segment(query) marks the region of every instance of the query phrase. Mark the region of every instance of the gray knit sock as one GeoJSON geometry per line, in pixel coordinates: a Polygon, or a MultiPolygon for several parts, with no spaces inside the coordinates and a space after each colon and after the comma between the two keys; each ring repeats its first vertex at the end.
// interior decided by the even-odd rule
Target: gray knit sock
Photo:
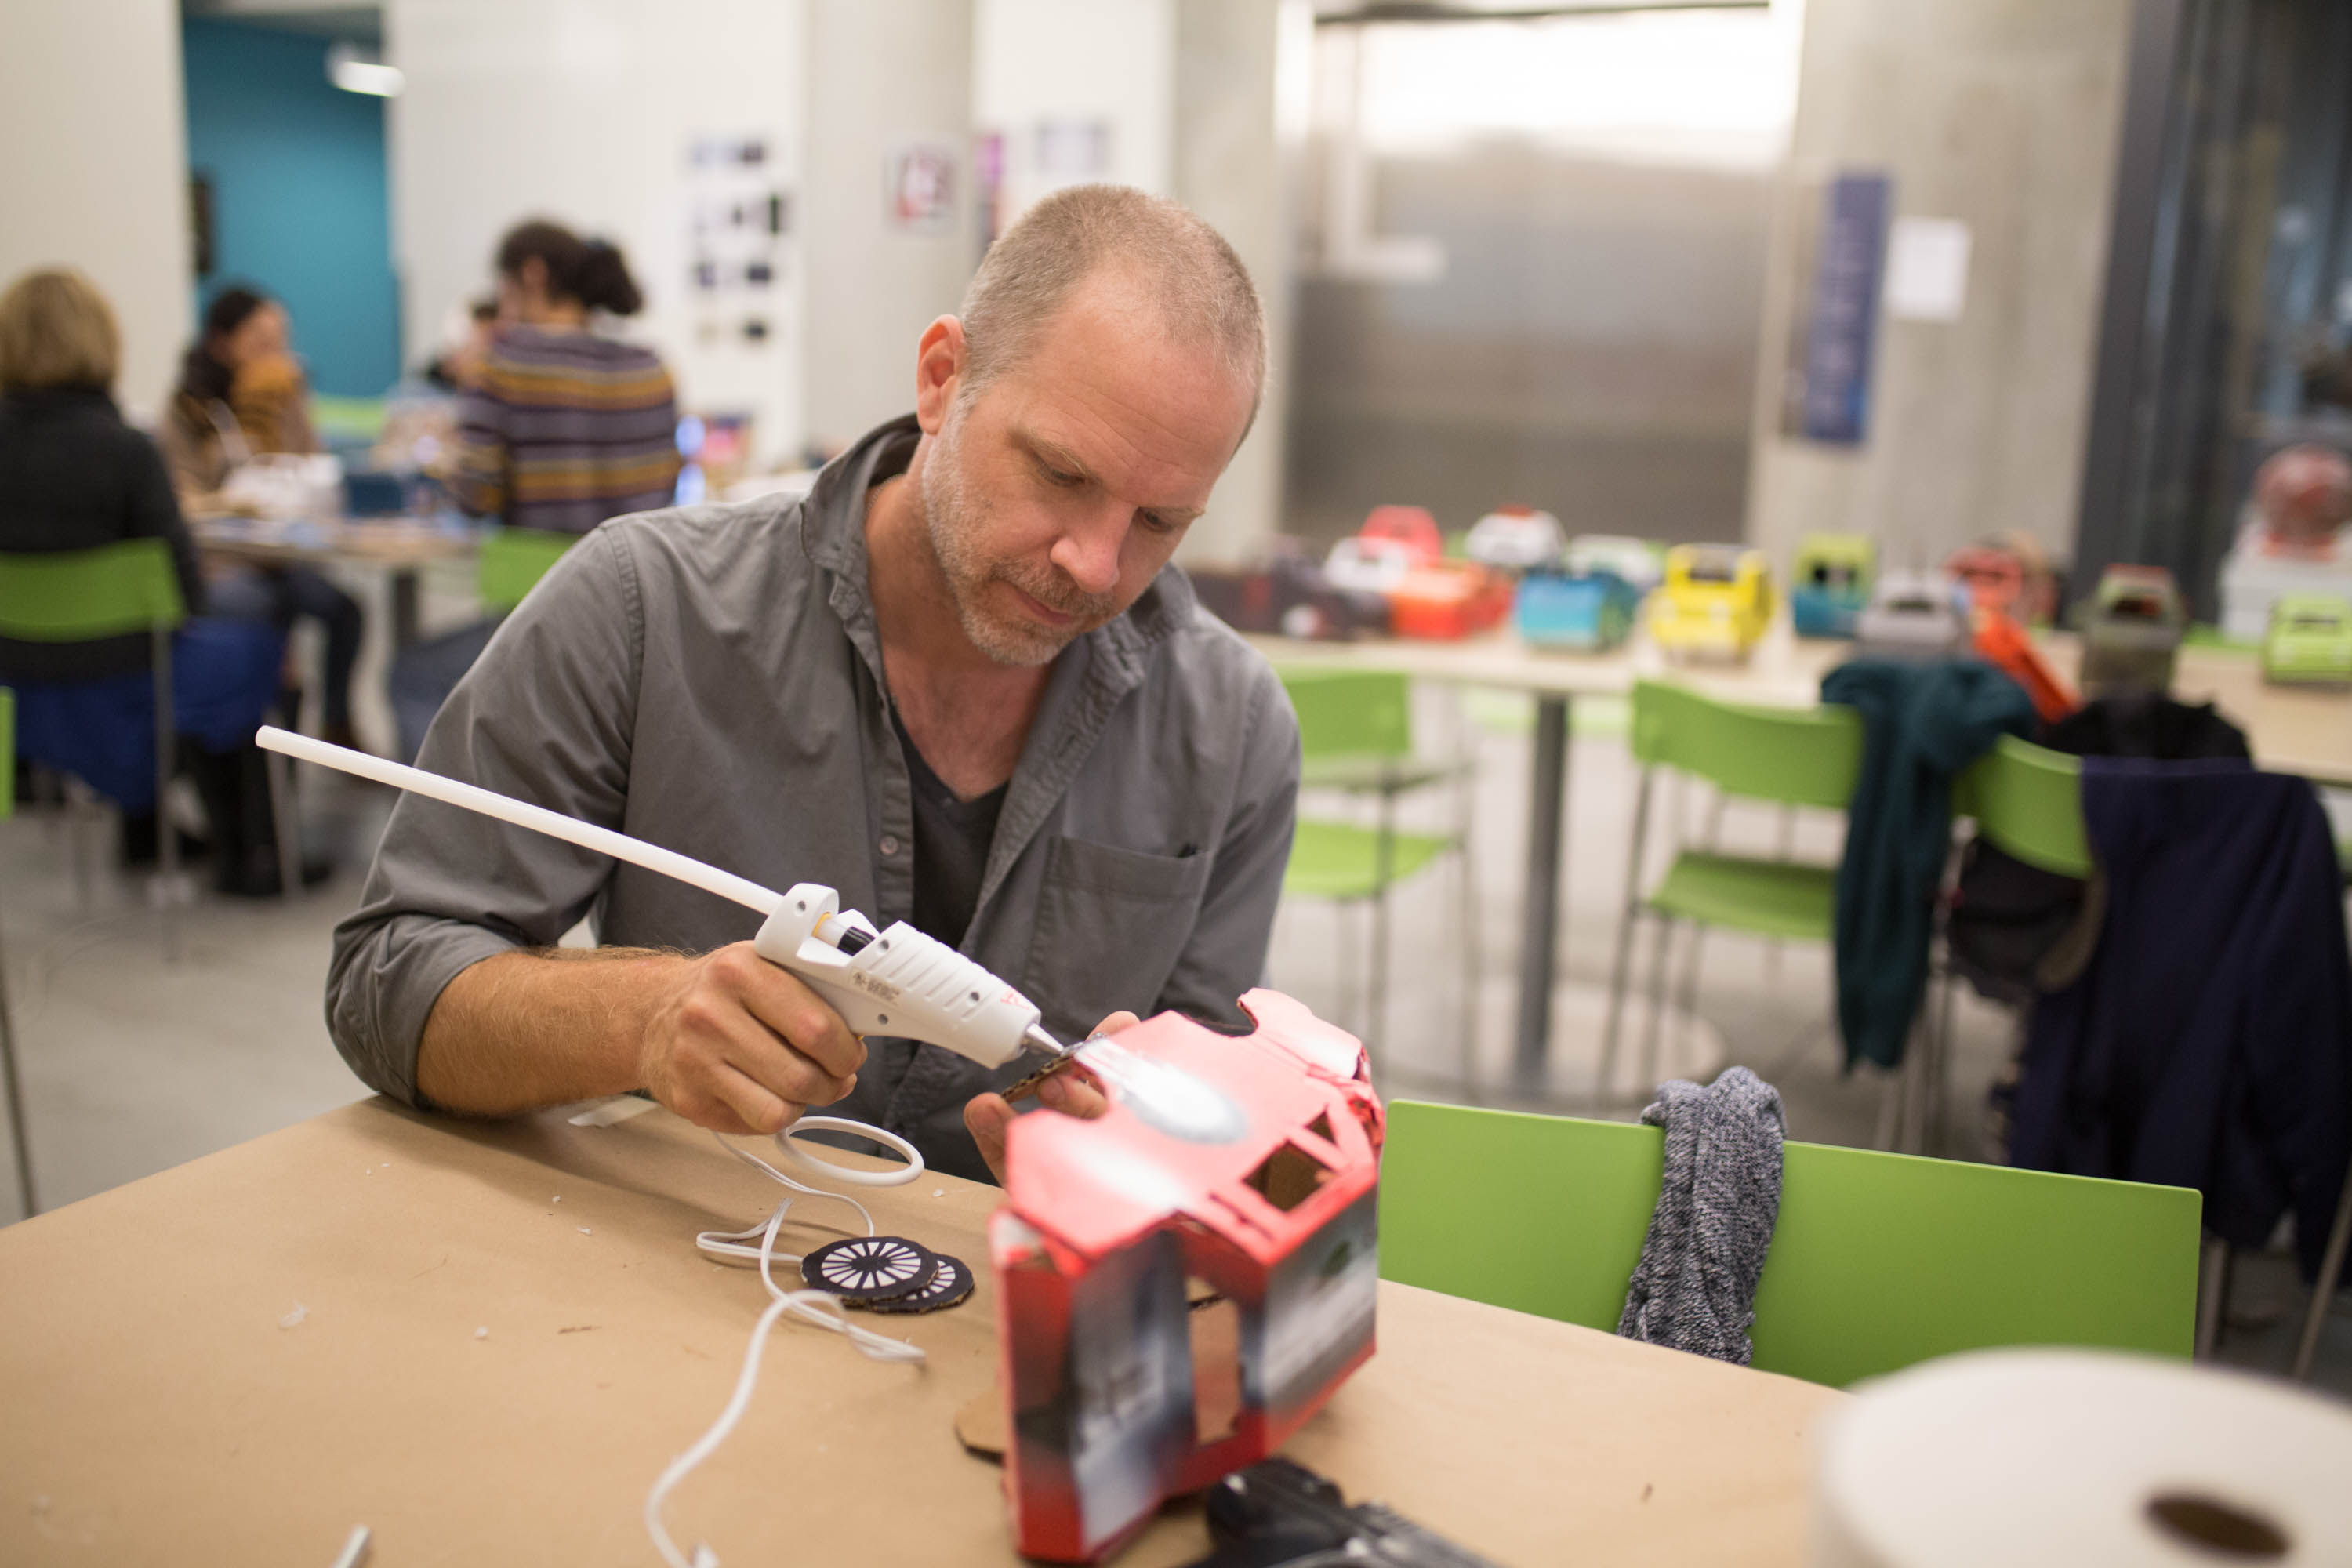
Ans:
{"type": "Polygon", "coordinates": [[[1783,1110],[1777,1091],[1746,1068],[1734,1066],[1706,1089],[1683,1079],[1664,1082],[1641,1120],[1664,1129],[1664,1181],[1618,1325],[1619,1335],[1742,1364],[1750,1362],[1754,1295],[1776,1223],[1782,1170],[1783,1110]]]}

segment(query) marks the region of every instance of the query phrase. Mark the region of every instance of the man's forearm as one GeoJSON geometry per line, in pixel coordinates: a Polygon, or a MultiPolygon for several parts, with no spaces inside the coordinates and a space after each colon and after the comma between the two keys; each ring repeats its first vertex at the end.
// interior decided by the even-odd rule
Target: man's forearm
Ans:
{"type": "Polygon", "coordinates": [[[448,1110],[501,1116],[566,1101],[627,1092],[641,1088],[640,1047],[651,1010],[689,957],[650,949],[541,949],[499,954],[466,968],[444,989],[429,1016],[416,1058],[416,1085],[423,1097],[448,1110]]]}

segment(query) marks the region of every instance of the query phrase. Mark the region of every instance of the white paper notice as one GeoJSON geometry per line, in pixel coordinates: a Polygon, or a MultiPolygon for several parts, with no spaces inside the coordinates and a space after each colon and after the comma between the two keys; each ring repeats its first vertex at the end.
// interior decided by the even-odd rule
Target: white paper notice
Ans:
{"type": "Polygon", "coordinates": [[[1894,319],[1941,322],[1959,320],[1965,304],[1971,237],[1969,226],[1957,219],[1904,216],[1894,220],[1890,234],[1885,289],[1887,314],[1894,319]]]}

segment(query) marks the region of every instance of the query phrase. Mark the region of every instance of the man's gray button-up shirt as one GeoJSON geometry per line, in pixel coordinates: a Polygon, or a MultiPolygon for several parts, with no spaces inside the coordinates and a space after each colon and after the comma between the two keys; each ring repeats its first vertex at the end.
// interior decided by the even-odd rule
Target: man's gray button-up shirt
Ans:
{"type": "MultiPolygon", "coordinates": [[[[912,913],[913,795],[889,701],[866,580],[864,514],[868,489],[906,468],[918,435],[909,417],[881,426],[826,468],[807,498],[681,509],[612,520],[573,548],[501,626],[429,730],[419,765],[636,836],[775,888],[818,881],[884,926],[912,913]]],[[[1291,836],[1299,768],[1297,724],[1276,675],[1252,649],[1202,610],[1172,566],[1121,616],[1062,653],[1006,794],[964,952],[1030,995],[1057,1037],[1076,1038],[1109,1012],[1175,1009],[1222,1026],[1243,1027],[1237,995],[1259,982],[1291,836]]],[[[469,964],[516,947],[550,945],[585,914],[604,944],[707,950],[754,935],[759,917],[707,892],[419,796],[397,802],[356,911],[337,929],[327,994],[328,1023],[344,1058],[371,1088],[416,1104],[416,1046],[441,990],[469,964]]],[[[993,1074],[939,1047],[874,1038],[856,1092],[832,1110],[898,1131],[951,1173],[987,1176],[960,1115],[968,1097],[1019,1075],[1019,1063],[993,1074]]]]}

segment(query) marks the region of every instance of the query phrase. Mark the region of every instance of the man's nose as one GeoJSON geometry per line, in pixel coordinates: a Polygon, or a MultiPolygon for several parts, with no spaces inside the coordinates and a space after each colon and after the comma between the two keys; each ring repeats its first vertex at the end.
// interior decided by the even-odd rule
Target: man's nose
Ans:
{"type": "Polygon", "coordinates": [[[1050,552],[1050,558],[1085,594],[1100,595],[1111,591],[1118,582],[1120,555],[1128,526],[1128,513],[1122,509],[1108,507],[1095,512],[1064,531],[1050,552]]]}

